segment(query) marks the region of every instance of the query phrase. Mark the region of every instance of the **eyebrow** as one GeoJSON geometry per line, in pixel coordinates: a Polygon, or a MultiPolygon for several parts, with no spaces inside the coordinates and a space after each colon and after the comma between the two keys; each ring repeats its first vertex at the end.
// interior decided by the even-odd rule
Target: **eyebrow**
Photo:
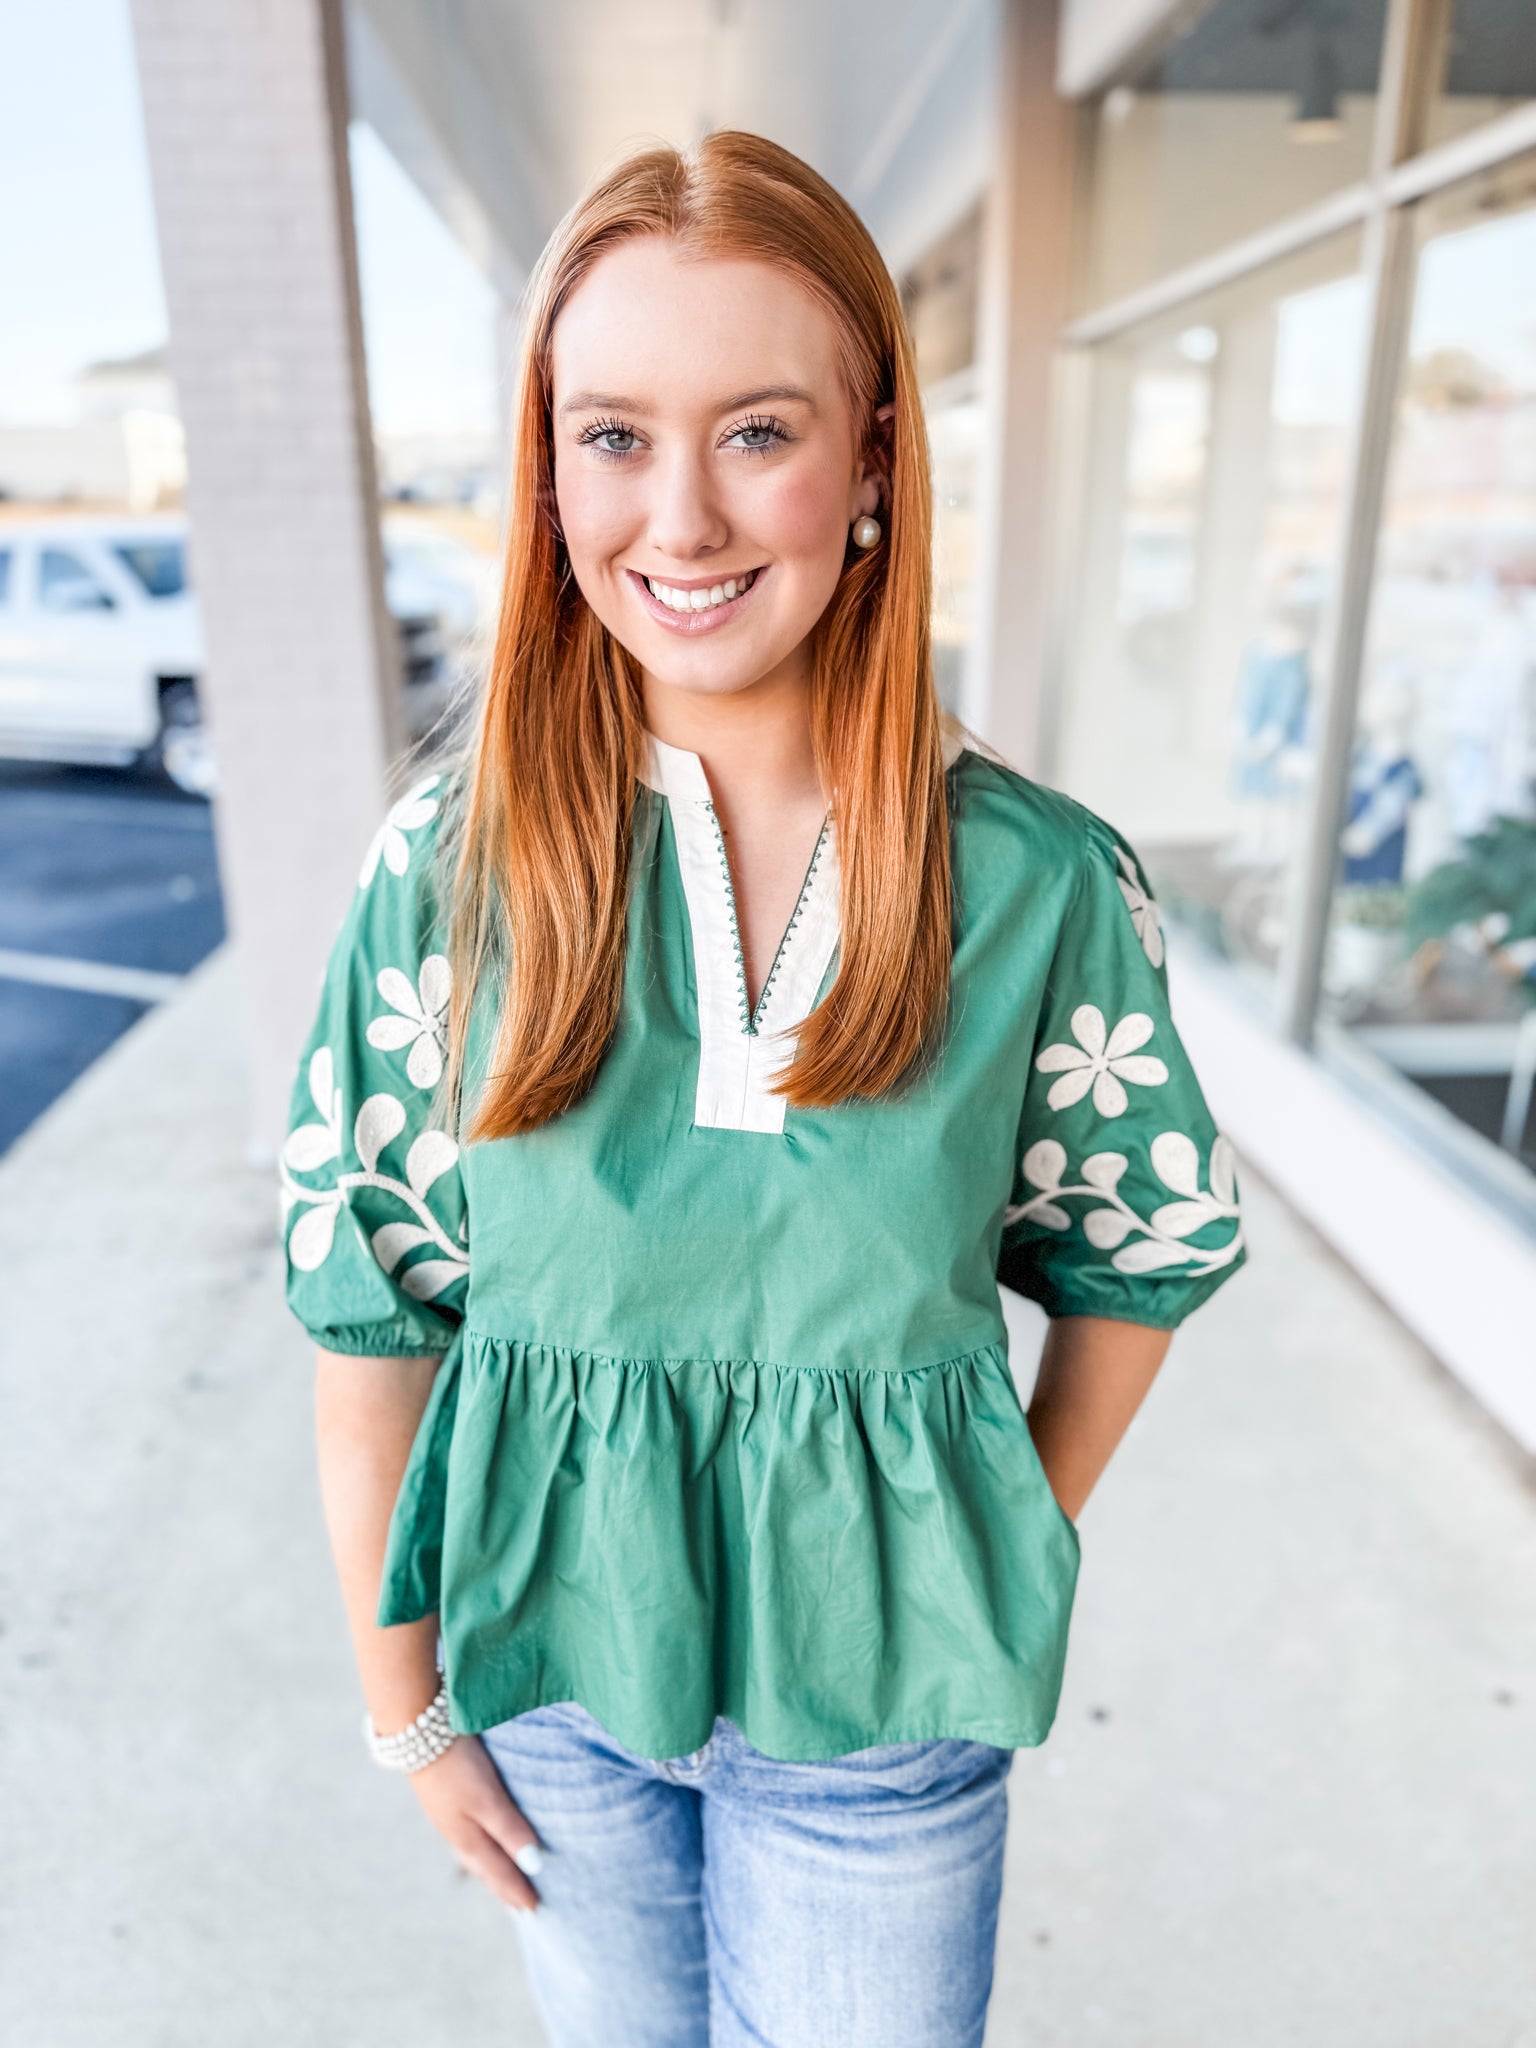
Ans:
{"type": "MultiPolygon", "coordinates": [[[[816,411],[815,400],[809,392],[800,387],[788,384],[774,384],[732,395],[719,402],[717,411],[725,412],[737,410],[745,406],[773,401],[783,402],[800,401],[816,411]]],[[[576,411],[597,410],[643,414],[649,409],[642,401],[623,395],[591,391],[576,393],[560,407],[558,417],[563,418],[576,411]]]]}

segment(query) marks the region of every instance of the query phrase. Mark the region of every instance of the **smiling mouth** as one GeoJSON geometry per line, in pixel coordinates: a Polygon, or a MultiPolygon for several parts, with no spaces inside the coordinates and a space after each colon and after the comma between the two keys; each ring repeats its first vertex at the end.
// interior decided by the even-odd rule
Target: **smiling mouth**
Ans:
{"type": "Polygon", "coordinates": [[[696,617],[724,610],[739,602],[752,588],[762,571],[758,568],[710,584],[684,588],[669,584],[663,580],[630,572],[644,588],[655,605],[682,618],[696,617]]]}

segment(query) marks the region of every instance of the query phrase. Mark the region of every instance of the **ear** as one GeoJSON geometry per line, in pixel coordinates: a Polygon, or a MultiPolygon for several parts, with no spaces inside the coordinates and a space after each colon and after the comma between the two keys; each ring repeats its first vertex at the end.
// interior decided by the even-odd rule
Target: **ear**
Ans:
{"type": "Polygon", "coordinates": [[[890,492],[892,426],[895,410],[894,401],[889,401],[876,408],[873,427],[861,475],[855,489],[853,514],[876,514],[883,503],[888,503],[890,492]]]}

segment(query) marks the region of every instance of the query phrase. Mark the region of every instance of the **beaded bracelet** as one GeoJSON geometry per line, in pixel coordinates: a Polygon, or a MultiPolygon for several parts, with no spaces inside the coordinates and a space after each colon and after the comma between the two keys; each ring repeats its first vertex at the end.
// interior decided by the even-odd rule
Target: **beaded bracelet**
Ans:
{"type": "Polygon", "coordinates": [[[383,1768],[410,1773],[417,1771],[436,1761],[457,1738],[457,1732],[449,1725],[446,1682],[428,1706],[408,1727],[389,1735],[378,1734],[367,1711],[363,1716],[363,1735],[374,1761],[383,1768]]]}

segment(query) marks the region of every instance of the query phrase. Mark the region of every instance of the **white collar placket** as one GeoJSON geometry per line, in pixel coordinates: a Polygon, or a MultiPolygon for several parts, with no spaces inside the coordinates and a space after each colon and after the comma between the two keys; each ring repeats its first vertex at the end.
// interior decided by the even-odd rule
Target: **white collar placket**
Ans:
{"type": "MultiPolygon", "coordinates": [[[[829,814],[754,1017],[749,1011],[743,958],[724,840],[701,758],[647,733],[644,780],[668,801],[689,917],[697,994],[700,1052],[694,1123],[702,1127],[781,1135],[787,1104],[770,1088],[794,1055],[797,1034],[815,1002],[839,938],[841,882],[835,825],[829,814]]],[[[945,766],[953,763],[968,735],[954,722],[946,723],[945,766]]]]}
{"type": "Polygon", "coordinates": [[[838,939],[840,886],[834,825],[828,817],[755,1017],[749,1012],[739,932],[723,838],[703,764],[697,755],[648,735],[645,780],[668,800],[690,925],[697,996],[700,1051],[694,1122],[699,1127],[782,1134],[787,1104],[770,1090],[774,1081],[793,1057],[796,1034],[814,1004],[838,939]]]}

